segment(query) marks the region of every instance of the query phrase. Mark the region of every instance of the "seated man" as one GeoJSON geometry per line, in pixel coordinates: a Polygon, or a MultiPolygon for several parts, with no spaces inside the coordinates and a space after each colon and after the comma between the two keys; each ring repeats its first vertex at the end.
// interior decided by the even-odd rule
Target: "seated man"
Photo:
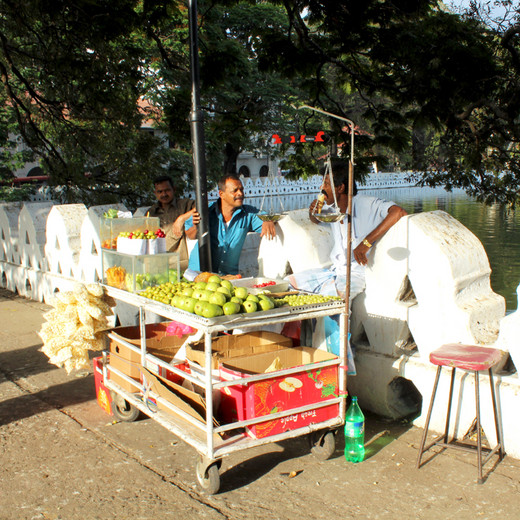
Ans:
{"type": "MultiPolygon", "coordinates": [[[[357,188],[354,182],[352,205],[352,220],[351,239],[352,247],[349,303],[365,289],[365,269],[372,246],[397,222],[408,213],[404,209],[392,202],[369,196],[357,195],[357,188]]],[[[327,295],[346,296],[347,238],[347,218],[342,221],[324,225],[332,225],[333,246],[330,256],[332,267],[312,269],[293,274],[287,278],[294,288],[327,295]]],[[[325,176],[321,189],[325,196],[325,204],[330,205],[336,200],[339,211],[343,214],[347,212],[349,172],[347,161],[338,160],[332,163],[332,173],[334,184],[335,200],[329,175],[325,176]]],[[[326,320],[325,335],[330,337],[338,327],[326,320]]],[[[309,215],[312,222],[319,223],[314,214],[317,200],[310,204],[309,215]]],[[[355,370],[349,345],[349,374],[354,374],[355,370]]],[[[334,354],[339,354],[339,345],[327,345],[334,354]]]]}
{"type": "Polygon", "coordinates": [[[181,273],[188,267],[188,252],[186,242],[186,237],[191,239],[195,238],[197,234],[197,230],[196,226],[200,223],[200,216],[195,207],[195,201],[190,199],[176,198],[172,179],[168,176],[162,176],[154,179],[154,192],[157,202],[147,210],[146,216],[157,217],[160,219],[160,226],[165,231],[166,237],[166,248],[168,252],[179,252],[181,273]],[[185,225],[188,220],[191,224],[185,231],[185,225]]]}
{"type": "MultiPolygon", "coordinates": [[[[241,181],[237,175],[225,175],[218,181],[219,199],[209,206],[209,226],[211,242],[212,271],[224,275],[229,274],[233,275],[239,273],[239,261],[245,239],[248,232],[260,232],[262,237],[272,238],[276,235],[275,224],[271,222],[263,222],[257,215],[258,211],[255,207],[243,204],[244,196],[244,189],[241,181]]],[[[190,255],[189,268],[195,271],[200,271],[199,250],[196,246],[190,255]]]]}
{"type": "MultiPolygon", "coordinates": [[[[357,187],[354,181],[352,205],[352,219],[351,240],[352,244],[350,300],[362,292],[365,286],[365,267],[368,262],[367,256],[375,242],[379,239],[402,217],[408,213],[395,203],[374,197],[357,195],[357,187]]],[[[289,279],[293,286],[300,289],[323,294],[344,296],[346,292],[347,230],[347,218],[342,221],[323,225],[331,225],[334,244],[330,255],[331,267],[327,269],[312,269],[291,275],[289,279]]],[[[348,165],[343,161],[336,161],[333,165],[332,173],[334,182],[334,187],[338,208],[341,213],[346,213],[348,201],[348,186],[349,174],[348,165]]],[[[329,175],[326,175],[321,187],[327,206],[335,202],[329,175]]],[[[314,216],[314,212],[317,201],[311,203],[309,210],[309,218],[315,223],[320,223],[314,216]]]]}

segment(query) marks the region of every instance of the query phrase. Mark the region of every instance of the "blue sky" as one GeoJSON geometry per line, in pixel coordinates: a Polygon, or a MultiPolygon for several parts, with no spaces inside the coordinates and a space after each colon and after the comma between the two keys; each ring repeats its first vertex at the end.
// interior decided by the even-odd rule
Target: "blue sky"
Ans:
{"type": "MultiPolygon", "coordinates": [[[[491,16],[492,19],[499,20],[505,14],[505,9],[500,5],[495,5],[500,2],[493,0],[476,0],[477,3],[483,5],[483,6],[488,5],[492,7],[491,16]]],[[[469,7],[470,0],[444,0],[445,5],[452,8],[456,12],[462,9],[469,7]]],[[[519,6],[516,6],[517,11],[519,6]]]]}

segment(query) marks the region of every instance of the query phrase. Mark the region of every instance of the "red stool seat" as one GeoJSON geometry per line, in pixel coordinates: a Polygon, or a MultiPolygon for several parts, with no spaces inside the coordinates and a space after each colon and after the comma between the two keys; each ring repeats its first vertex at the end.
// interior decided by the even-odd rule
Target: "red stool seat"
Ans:
{"type": "Polygon", "coordinates": [[[483,483],[482,467],[494,454],[498,454],[499,461],[503,459],[505,454],[502,431],[498,414],[492,369],[504,356],[504,352],[498,349],[472,345],[454,344],[446,344],[430,353],[429,359],[437,368],[432,394],[419,450],[416,467],[420,468],[423,454],[434,446],[440,446],[444,448],[453,448],[469,450],[476,448],[477,454],[478,482],[483,483]],[[475,396],[476,414],[475,421],[477,436],[477,446],[462,444],[454,437],[449,441],[449,429],[455,378],[455,372],[457,368],[473,372],[475,379],[475,396]],[[441,371],[443,367],[451,368],[451,377],[444,433],[438,436],[426,446],[426,440],[436,394],[440,378],[441,371]],[[487,371],[490,385],[496,434],[497,438],[497,445],[492,449],[483,447],[481,437],[480,402],[480,392],[479,375],[480,371],[487,371]],[[482,457],[484,451],[488,455],[484,458],[482,457]]]}
{"type": "Polygon", "coordinates": [[[453,367],[467,370],[476,371],[488,370],[497,364],[502,358],[504,354],[501,350],[492,348],[471,345],[453,344],[447,344],[430,353],[429,359],[433,365],[453,367]]]}

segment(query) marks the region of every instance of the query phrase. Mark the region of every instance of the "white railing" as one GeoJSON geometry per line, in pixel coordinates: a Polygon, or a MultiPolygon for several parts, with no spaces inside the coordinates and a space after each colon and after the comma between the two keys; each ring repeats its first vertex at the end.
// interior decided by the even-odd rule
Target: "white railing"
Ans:
{"type": "MultiPolygon", "coordinates": [[[[247,178],[243,178],[244,191],[247,198],[254,197],[260,197],[264,195],[290,195],[319,193],[322,180],[322,176],[315,175],[306,180],[300,179],[294,181],[288,180],[284,177],[266,177],[254,179],[247,178]]],[[[411,180],[412,172],[382,172],[378,173],[372,173],[367,176],[366,181],[363,185],[359,184],[358,186],[359,190],[368,189],[411,187],[415,186],[415,181],[411,180]]],[[[216,188],[208,192],[208,200],[212,201],[218,199],[218,189],[216,188]]],[[[195,195],[192,190],[184,194],[195,199],[195,195]]]]}

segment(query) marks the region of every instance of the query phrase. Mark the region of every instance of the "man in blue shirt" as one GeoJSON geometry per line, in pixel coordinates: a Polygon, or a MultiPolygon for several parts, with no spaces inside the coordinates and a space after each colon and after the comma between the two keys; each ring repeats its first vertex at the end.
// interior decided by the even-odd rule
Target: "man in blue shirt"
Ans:
{"type": "MultiPolygon", "coordinates": [[[[209,224],[211,243],[212,271],[221,274],[239,274],[239,261],[245,239],[248,232],[260,232],[262,237],[266,236],[269,240],[276,236],[275,224],[271,222],[263,222],[257,215],[258,209],[252,206],[243,204],[244,196],[244,189],[241,181],[237,175],[226,175],[218,181],[219,199],[208,208],[209,224]]],[[[200,271],[199,252],[196,246],[190,255],[189,268],[196,271],[200,271]]]]}

